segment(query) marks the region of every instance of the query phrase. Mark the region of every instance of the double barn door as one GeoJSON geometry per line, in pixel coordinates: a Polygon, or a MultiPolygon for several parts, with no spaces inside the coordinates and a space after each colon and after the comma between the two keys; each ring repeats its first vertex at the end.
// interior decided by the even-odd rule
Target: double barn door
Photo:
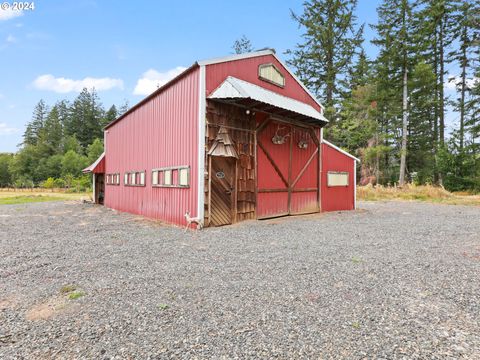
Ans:
{"type": "Polygon", "coordinates": [[[320,198],[320,178],[319,174],[320,162],[320,153],[318,137],[313,129],[289,124],[268,120],[257,127],[257,202],[256,206],[257,218],[266,218],[287,215],[312,213],[320,210],[319,202],[320,198]]]}

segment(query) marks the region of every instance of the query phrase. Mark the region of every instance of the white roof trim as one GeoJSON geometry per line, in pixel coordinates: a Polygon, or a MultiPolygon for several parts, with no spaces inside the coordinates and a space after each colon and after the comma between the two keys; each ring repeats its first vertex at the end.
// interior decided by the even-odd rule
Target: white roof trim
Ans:
{"type": "Polygon", "coordinates": [[[323,114],[324,107],[312,93],[308,89],[298,78],[276,54],[274,50],[268,49],[259,51],[233,55],[222,57],[204,60],[196,62],[201,66],[221,63],[230,61],[234,61],[244,59],[261,56],[269,55],[273,55],[274,57],[301,86],[309,95],[321,108],[323,114]]]}
{"type": "Polygon", "coordinates": [[[357,158],[343,150],[337,146],[324,139],[322,139],[322,143],[324,143],[329,146],[340,152],[345,155],[351,158],[360,163],[361,162],[360,159],[357,158]]]}
{"type": "Polygon", "coordinates": [[[255,57],[269,55],[275,55],[274,51],[270,49],[269,49],[258,51],[254,52],[250,52],[241,54],[236,54],[228,56],[221,57],[203,60],[196,62],[201,66],[208,65],[226,62],[238,60],[255,57]]]}
{"type": "Polygon", "coordinates": [[[318,111],[310,105],[291,98],[287,97],[266,89],[262,87],[234,77],[228,76],[222,84],[209,95],[209,99],[241,99],[243,98],[255,100],[260,102],[272,105],[276,107],[294,112],[305,116],[309,118],[324,122],[328,122],[328,120],[318,111]]]}
{"type": "Polygon", "coordinates": [[[83,172],[92,172],[105,156],[105,152],[103,152],[95,162],[86,168],[81,171],[83,172]]]}

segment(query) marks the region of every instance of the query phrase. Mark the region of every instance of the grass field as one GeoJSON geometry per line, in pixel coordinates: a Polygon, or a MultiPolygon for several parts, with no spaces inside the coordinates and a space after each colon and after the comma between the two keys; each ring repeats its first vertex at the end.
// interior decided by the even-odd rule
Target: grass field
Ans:
{"type": "Polygon", "coordinates": [[[61,191],[56,191],[54,192],[42,190],[21,190],[9,191],[0,189],[0,205],[18,204],[38,202],[55,201],[79,200],[86,199],[90,199],[90,193],[68,193],[61,191]]]}
{"type": "Polygon", "coordinates": [[[385,200],[414,200],[457,205],[475,205],[480,206],[480,195],[472,195],[465,193],[451,193],[443,188],[429,185],[420,186],[410,185],[406,185],[402,188],[396,187],[386,187],[379,185],[374,187],[374,186],[369,185],[367,186],[357,186],[357,196],[358,200],[374,201],[385,200]]]}

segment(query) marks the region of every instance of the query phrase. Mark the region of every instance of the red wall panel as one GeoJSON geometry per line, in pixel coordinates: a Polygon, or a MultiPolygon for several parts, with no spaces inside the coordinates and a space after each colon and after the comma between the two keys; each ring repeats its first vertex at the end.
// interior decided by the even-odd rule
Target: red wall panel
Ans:
{"type": "Polygon", "coordinates": [[[308,104],[320,111],[320,107],[315,101],[275,58],[273,55],[255,57],[209,65],[206,66],[206,90],[207,96],[217,88],[228,76],[232,76],[260,86],[266,89],[308,104]],[[285,77],[285,85],[283,88],[262,80],[258,79],[258,65],[268,63],[273,63],[281,72],[285,77]]]}
{"type": "Polygon", "coordinates": [[[321,195],[322,211],[353,210],[355,206],[354,175],[355,177],[354,168],[355,160],[332,147],[324,143],[322,145],[322,168],[321,191],[321,195]],[[327,175],[328,171],[347,172],[349,173],[349,185],[345,187],[327,187],[327,175]]]}
{"type": "Polygon", "coordinates": [[[121,182],[119,186],[105,185],[105,206],[118,210],[138,214],[176,224],[185,224],[184,214],[188,210],[192,216],[197,216],[198,150],[198,127],[199,69],[197,68],[175,82],[159,94],[129,114],[106,131],[106,173],[121,173],[121,182]],[[163,188],[151,186],[151,170],[156,167],[190,165],[190,188],[163,188]],[[146,171],[145,186],[124,186],[124,173],[130,171],[146,171]]]}

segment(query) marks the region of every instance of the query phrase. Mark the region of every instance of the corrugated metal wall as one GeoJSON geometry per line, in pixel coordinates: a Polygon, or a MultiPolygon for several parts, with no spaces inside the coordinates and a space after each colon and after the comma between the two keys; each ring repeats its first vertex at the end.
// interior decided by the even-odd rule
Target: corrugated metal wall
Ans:
{"type": "Polygon", "coordinates": [[[320,111],[320,107],[315,101],[275,58],[271,55],[250,58],[208,65],[206,67],[206,89],[207,95],[214,91],[228,76],[232,76],[260,86],[266,89],[308,104],[320,111]],[[285,77],[285,87],[280,87],[262,80],[258,79],[258,65],[272,63],[282,72],[285,77]]]}
{"type": "Polygon", "coordinates": [[[198,132],[199,68],[197,68],[178,80],[152,99],[109,128],[106,137],[106,173],[121,173],[121,182],[119,186],[105,184],[105,205],[111,208],[159,219],[172,223],[185,224],[184,213],[189,210],[192,216],[197,216],[197,198],[198,132]],[[154,168],[190,165],[190,188],[170,188],[152,187],[151,170],[154,168]],[[146,171],[145,186],[124,186],[124,173],[130,171],[146,171]]]}
{"type": "Polygon", "coordinates": [[[322,211],[354,210],[354,175],[355,177],[354,168],[355,160],[324,143],[322,145],[322,174],[321,189],[322,211]],[[328,171],[345,172],[349,172],[349,185],[341,187],[327,187],[327,175],[328,171]]]}

